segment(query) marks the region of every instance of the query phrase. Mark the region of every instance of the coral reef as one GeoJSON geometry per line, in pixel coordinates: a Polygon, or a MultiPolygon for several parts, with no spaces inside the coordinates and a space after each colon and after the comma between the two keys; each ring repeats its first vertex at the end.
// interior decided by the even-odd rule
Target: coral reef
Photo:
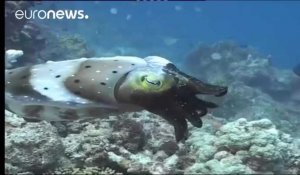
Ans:
{"type": "MultiPolygon", "coordinates": [[[[6,129],[6,172],[39,172],[43,171],[53,173],[80,173],[105,172],[109,174],[116,172],[125,173],[139,173],[162,174],[183,173],[187,174],[196,173],[236,173],[299,173],[300,151],[300,144],[295,142],[289,135],[279,131],[271,121],[267,119],[248,121],[244,118],[215,127],[216,120],[212,116],[205,119],[203,128],[196,128],[189,125],[191,130],[189,139],[184,143],[174,143],[173,128],[157,116],[148,112],[144,111],[136,113],[129,113],[118,116],[108,116],[104,118],[87,121],[76,121],[64,124],[68,133],[66,137],[59,137],[55,127],[46,122],[34,123],[27,123],[22,120],[22,124],[6,129]],[[42,156],[43,161],[39,160],[42,156]]],[[[17,123],[21,119],[7,112],[7,123],[17,123]]]]}
{"type": "Polygon", "coordinates": [[[46,41],[44,36],[43,36],[41,31],[42,29],[41,27],[32,21],[26,18],[18,19],[15,17],[15,13],[18,9],[23,11],[28,10],[33,7],[40,2],[22,1],[6,1],[5,4],[5,49],[15,49],[24,51],[24,59],[21,60],[21,62],[25,62],[26,60],[30,62],[34,62],[33,58],[40,50],[44,49],[46,45],[46,41]]]}
{"type": "Polygon", "coordinates": [[[36,57],[39,61],[41,63],[50,60],[52,61],[67,60],[84,57],[93,57],[95,53],[94,52],[94,51],[89,48],[88,47],[84,39],[78,35],[66,35],[58,36],[53,33],[50,31],[45,30],[44,32],[43,30],[45,37],[46,35],[47,43],[47,48],[43,49],[39,53],[36,57]]]}
{"type": "Polygon", "coordinates": [[[6,41],[10,41],[17,40],[18,36],[17,37],[19,30],[20,32],[25,24],[26,24],[27,20],[26,18],[21,19],[17,19],[15,16],[15,11],[18,10],[25,10],[35,5],[35,2],[29,1],[6,1],[5,4],[5,33],[7,36],[6,41]]]}
{"type": "MultiPolygon", "coordinates": [[[[150,118],[155,118],[149,113],[134,113],[131,115],[111,116],[107,119],[97,119],[93,121],[81,123],[81,125],[85,126],[80,133],[74,134],[70,134],[65,138],[63,140],[67,156],[76,164],[86,164],[90,166],[96,166],[107,167],[124,172],[128,171],[137,173],[140,172],[153,172],[158,171],[152,160],[154,156],[151,150],[152,149],[158,150],[161,141],[152,137],[160,137],[158,136],[164,132],[157,132],[158,135],[146,134],[148,130],[152,132],[152,125],[144,125],[144,128],[142,124],[143,123],[151,122],[150,118]],[[151,170],[146,169],[148,166],[153,166],[151,170]],[[157,144],[152,144],[155,140],[157,144]]],[[[157,152],[157,159],[161,159],[161,156],[167,157],[169,156],[162,152],[157,152]]],[[[168,132],[169,136],[174,139],[172,132],[168,132]]],[[[169,130],[172,131],[173,127],[168,126],[169,130]]],[[[158,118],[154,120],[163,121],[158,118]]],[[[71,122],[67,127],[71,127],[71,122]]],[[[169,124],[165,123],[166,127],[169,124]]]]}
{"type": "Polygon", "coordinates": [[[186,58],[184,66],[189,68],[190,72],[196,75],[202,76],[209,81],[225,83],[227,84],[236,81],[240,81],[244,83],[248,86],[258,88],[269,95],[276,100],[289,100],[291,93],[297,89],[296,87],[300,87],[299,80],[291,71],[281,70],[273,68],[269,57],[259,54],[252,46],[242,47],[238,44],[232,41],[223,41],[210,45],[201,45],[194,51],[189,54],[186,58]]]}
{"type": "Polygon", "coordinates": [[[5,53],[5,66],[6,68],[10,68],[12,67],[12,63],[13,63],[17,62],[17,58],[21,57],[23,55],[23,51],[21,50],[16,50],[10,49],[11,50],[7,50],[5,53]]]}
{"type": "Polygon", "coordinates": [[[51,30],[48,26],[37,23],[33,20],[24,18],[18,20],[15,16],[15,10],[28,10],[38,4],[43,2],[19,1],[5,1],[5,50],[14,49],[18,50],[22,50],[24,54],[20,60],[16,63],[12,63],[12,66],[42,63],[51,60],[62,60],[78,58],[83,57],[90,57],[94,56],[94,52],[88,48],[85,42],[82,38],[77,35],[61,35],[56,33],[51,30]]]}
{"type": "MultiPolygon", "coordinates": [[[[203,117],[203,128],[196,128],[189,124],[189,138],[184,142],[176,142],[174,136],[174,129],[166,121],[151,113],[144,111],[113,116],[100,116],[96,119],[78,120],[71,122],[45,122],[29,123],[9,111],[5,111],[5,173],[24,173],[73,174],[77,173],[90,174],[140,173],[147,174],[193,174],[197,173],[206,174],[300,174],[300,167],[299,110],[300,94],[299,89],[300,85],[299,78],[290,71],[281,70],[274,68],[266,57],[259,54],[253,48],[241,46],[232,42],[221,42],[211,46],[203,45],[187,57],[185,66],[190,67],[190,73],[200,76],[210,82],[229,85],[229,94],[219,102],[220,108],[203,117]]],[[[40,52],[40,61],[47,60],[72,59],[72,57],[84,57],[90,54],[83,40],[76,36],[70,36],[52,41],[55,37],[48,35],[50,45],[48,49],[40,52]],[[73,53],[69,55],[66,50],[73,53]]],[[[207,100],[216,100],[212,98],[207,100]]]]}
{"type": "Polygon", "coordinates": [[[19,117],[15,114],[7,110],[5,110],[5,129],[8,129],[12,127],[21,127],[24,123],[25,125],[25,120],[23,118],[19,117]]]}
{"type": "MultiPolygon", "coordinates": [[[[69,58],[73,58],[88,57],[92,57],[94,53],[90,50],[88,48],[85,41],[79,36],[77,35],[68,35],[70,36],[65,36],[61,37],[59,41],[61,44],[63,50],[65,51],[67,50],[69,54],[68,53],[69,58]]],[[[62,58],[65,59],[69,59],[67,58],[62,58]]]]}
{"type": "Polygon", "coordinates": [[[39,123],[28,123],[24,124],[20,127],[11,127],[8,129],[6,129],[5,136],[5,160],[7,165],[6,170],[7,173],[16,173],[20,171],[29,171],[37,173],[43,172],[48,169],[56,166],[57,160],[63,152],[63,146],[61,140],[56,133],[56,129],[46,122],[39,123]]]}
{"type": "Polygon", "coordinates": [[[82,174],[86,175],[101,174],[109,175],[113,174],[117,174],[121,175],[123,173],[117,173],[113,170],[109,168],[105,168],[91,167],[86,167],[82,168],[59,168],[53,172],[45,173],[50,175],[53,174],[82,174]]]}
{"type": "Polygon", "coordinates": [[[299,126],[300,120],[298,120],[300,113],[300,79],[290,70],[281,70],[273,67],[268,56],[264,56],[260,54],[251,46],[242,46],[237,43],[230,41],[223,41],[210,45],[202,44],[195,50],[189,54],[186,58],[184,66],[192,74],[200,76],[210,82],[217,84],[229,86],[229,92],[222,103],[222,107],[215,110],[213,114],[217,116],[234,120],[242,118],[246,115],[248,119],[254,120],[269,117],[276,125],[281,127],[286,132],[293,134],[300,133],[299,126]]]}
{"type": "Polygon", "coordinates": [[[123,145],[125,149],[126,149],[131,152],[135,153],[139,151],[141,151],[145,144],[146,140],[145,135],[142,124],[137,122],[133,120],[128,119],[120,122],[118,122],[113,126],[114,131],[116,131],[115,134],[113,134],[111,139],[109,140],[113,143],[115,143],[119,145],[123,145]],[[121,129],[121,132],[117,132],[120,131],[121,129]]]}
{"type": "Polygon", "coordinates": [[[196,163],[186,169],[186,173],[211,173],[215,174],[222,173],[228,174],[226,173],[234,174],[241,173],[245,174],[256,173],[285,173],[288,166],[286,163],[294,155],[295,151],[291,136],[283,133],[276,129],[276,128],[270,120],[264,119],[248,122],[244,117],[236,121],[228,123],[219,128],[215,135],[206,132],[202,130],[195,129],[187,143],[192,146],[191,152],[195,151],[196,157],[196,163]]]}

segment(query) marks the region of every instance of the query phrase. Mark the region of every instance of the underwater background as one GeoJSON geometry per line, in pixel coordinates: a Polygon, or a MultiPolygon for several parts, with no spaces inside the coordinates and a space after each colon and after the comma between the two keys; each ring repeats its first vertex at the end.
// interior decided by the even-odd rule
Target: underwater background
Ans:
{"type": "Polygon", "coordinates": [[[300,1],[252,1],[240,2],[236,1],[172,2],[104,2],[97,1],[55,2],[43,2],[7,1],[5,5],[5,49],[24,50],[24,55],[12,66],[17,67],[55,61],[69,60],[83,57],[122,56],[137,56],[142,58],[151,55],[157,55],[168,59],[182,70],[204,81],[220,85],[228,86],[229,90],[225,97],[217,101],[220,107],[203,117],[203,128],[196,128],[189,124],[189,138],[183,143],[176,143],[172,126],[158,116],[146,111],[122,114],[117,116],[103,116],[90,121],[56,122],[28,122],[6,110],[5,123],[5,173],[52,174],[86,173],[91,174],[132,174],[136,173],[159,174],[193,174],[197,173],[212,174],[255,174],[259,173],[300,174],[300,68],[294,69],[300,62],[300,1]],[[15,20],[14,13],[17,9],[30,10],[83,10],[89,19],[63,20],[47,20],[33,19],[15,20]]]}

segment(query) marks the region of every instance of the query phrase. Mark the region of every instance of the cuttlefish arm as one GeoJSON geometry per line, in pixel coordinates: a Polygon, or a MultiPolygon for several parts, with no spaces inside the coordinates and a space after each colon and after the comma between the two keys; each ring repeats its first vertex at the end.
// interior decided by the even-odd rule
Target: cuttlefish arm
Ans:
{"type": "Polygon", "coordinates": [[[148,97],[143,96],[138,94],[132,97],[134,101],[140,101],[145,109],[160,116],[166,120],[173,125],[175,134],[176,141],[185,140],[188,136],[187,120],[194,126],[199,128],[202,127],[202,122],[201,117],[207,114],[208,108],[215,108],[218,106],[214,103],[202,100],[196,97],[196,93],[191,91],[186,87],[181,86],[179,87],[175,87],[164,93],[155,95],[148,97]]]}
{"type": "Polygon", "coordinates": [[[227,93],[228,88],[226,87],[214,85],[202,82],[202,81],[185,73],[181,71],[173,64],[169,63],[164,67],[164,71],[165,71],[168,73],[172,74],[178,78],[182,84],[180,86],[188,87],[187,88],[187,89],[193,92],[194,93],[201,94],[214,95],[218,97],[223,96],[227,93]]]}
{"type": "Polygon", "coordinates": [[[179,70],[174,66],[172,64],[168,64],[164,69],[164,71],[175,76],[178,80],[177,86],[172,89],[167,93],[156,98],[156,104],[151,106],[146,109],[161,116],[174,126],[176,141],[186,140],[188,134],[187,127],[186,119],[194,126],[199,128],[202,127],[202,122],[201,117],[207,114],[208,108],[216,108],[218,105],[212,102],[204,101],[195,96],[199,94],[213,95],[219,97],[225,95],[227,92],[227,87],[218,86],[205,83],[191,76],[184,73],[179,70]]]}

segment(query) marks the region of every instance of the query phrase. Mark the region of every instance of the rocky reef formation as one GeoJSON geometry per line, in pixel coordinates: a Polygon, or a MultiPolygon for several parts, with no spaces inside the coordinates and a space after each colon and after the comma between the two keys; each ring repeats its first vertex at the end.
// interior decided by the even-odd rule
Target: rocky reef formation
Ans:
{"type": "Polygon", "coordinates": [[[224,41],[209,45],[201,45],[194,51],[188,55],[185,62],[185,66],[191,68],[189,69],[193,74],[201,76],[206,79],[213,82],[228,83],[239,81],[243,82],[247,86],[258,88],[269,95],[275,100],[282,101],[290,100],[293,92],[298,90],[300,86],[299,78],[294,75],[291,70],[280,70],[273,67],[270,60],[270,56],[266,56],[259,54],[252,46],[243,46],[243,47],[236,43],[231,41],[224,41]]]}
{"type": "Polygon", "coordinates": [[[19,33],[23,28],[26,23],[27,23],[27,19],[25,18],[21,19],[17,19],[15,16],[15,12],[18,10],[22,10],[23,11],[28,9],[33,6],[34,6],[35,3],[34,2],[26,1],[6,1],[5,4],[5,30],[6,38],[5,38],[8,45],[14,42],[15,41],[17,41],[21,34],[22,33],[19,33]]]}
{"type": "Polygon", "coordinates": [[[39,123],[27,123],[22,119],[15,116],[8,112],[6,112],[6,116],[5,139],[5,147],[6,173],[11,173],[15,174],[21,171],[33,171],[36,173],[40,173],[46,170],[55,166],[57,160],[63,152],[63,147],[62,142],[57,134],[56,129],[52,127],[50,123],[45,122],[39,123]]]}
{"type": "Polygon", "coordinates": [[[46,39],[42,34],[41,27],[32,21],[26,18],[18,19],[15,16],[15,12],[18,10],[26,11],[35,6],[39,2],[25,1],[6,1],[5,4],[5,50],[11,49],[24,50],[24,58],[22,61],[26,60],[33,61],[33,56],[46,47],[46,39]]]}
{"type": "Polygon", "coordinates": [[[296,134],[300,132],[299,127],[300,121],[298,116],[300,115],[300,78],[295,75],[291,70],[281,70],[272,66],[269,56],[265,56],[258,53],[252,46],[242,46],[235,42],[229,41],[223,41],[210,45],[201,45],[187,56],[183,66],[193,74],[197,75],[201,78],[213,83],[229,85],[229,92],[222,104],[222,109],[215,110],[213,114],[219,117],[228,118],[233,120],[247,116],[248,119],[253,120],[269,117],[277,126],[287,132],[296,134]]]}
{"type": "MultiPolygon", "coordinates": [[[[190,73],[208,81],[229,86],[229,94],[219,102],[220,106],[217,110],[203,117],[203,128],[196,128],[189,124],[189,137],[185,142],[175,143],[173,127],[160,117],[145,111],[114,116],[100,116],[96,119],[84,120],[79,120],[71,122],[45,122],[29,123],[14,114],[6,111],[5,116],[5,173],[21,173],[74,174],[78,173],[91,174],[176,174],[193,174],[197,173],[210,174],[300,174],[300,170],[299,107],[299,78],[290,71],[275,69],[266,57],[259,54],[253,48],[241,46],[231,42],[221,42],[210,46],[202,46],[188,56],[184,66],[189,67],[190,73]]],[[[53,41],[53,49],[41,54],[41,58],[45,58],[53,60],[70,59],[78,54],[83,56],[88,53],[85,46],[80,38],[72,36],[53,41]],[[69,54],[64,50],[72,50],[75,54],[69,54]],[[61,43],[64,47],[60,45],[54,43],[61,43]],[[58,52],[59,48],[65,48],[58,52]],[[84,50],[76,49],[78,47],[84,50]]]]}
{"type": "Polygon", "coordinates": [[[293,140],[289,135],[279,131],[269,119],[263,119],[255,121],[248,121],[244,118],[222,125],[216,125],[220,121],[211,115],[205,119],[203,128],[196,128],[189,125],[191,130],[189,138],[185,143],[176,143],[171,126],[159,117],[148,112],[144,111],[137,113],[129,113],[118,116],[107,116],[107,118],[95,119],[88,121],[76,121],[62,124],[65,129],[60,132],[66,132],[63,138],[56,128],[47,122],[33,123],[27,123],[22,119],[8,112],[6,114],[6,146],[6,162],[5,167],[7,173],[28,172],[37,173],[46,172],[50,173],[67,172],[100,172],[107,171],[110,175],[112,172],[127,173],[167,174],[178,173],[190,174],[195,173],[269,173],[300,173],[300,145],[293,140]]]}
{"type": "Polygon", "coordinates": [[[17,62],[17,58],[21,57],[23,55],[23,51],[21,50],[15,50],[9,49],[11,50],[6,50],[5,55],[5,68],[11,68],[13,63],[17,62]]]}
{"type": "Polygon", "coordinates": [[[24,54],[20,60],[16,63],[12,63],[12,66],[42,63],[50,60],[54,61],[57,60],[62,60],[78,58],[83,57],[90,57],[94,56],[94,52],[88,48],[86,43],[80,36],[76,35],[61,35],[54,33],[50,27],[43,25],[32,20],[26,18],[18,19],[15,17],[15,13],[17,10],[28,11],[36,5],[43,2],[19,1],[5,1],[5,50],[14,49],[18,50],[22,50],[24,54]]]}
{"type": "Polygon", "coordinates": [[[118,175],[123,173],[118,173],[113,170],[109,168],[90,167],[77,168],[71,167],[69,168],[59,168],[54,171],[55,172],[49,172],[44,174],[52,175],[51,174],[55,175],[58,174],[81,174],[88,175],[101,174],[110,175],[114,174],[118,175]]]}
{"type": "Polygon", "coordinates": [[[35,57],[38,59],[40,63],[49,60],[53,61],[66,60],[74,59],[78,58],[87,57],[85,58],[93,57],[95,52],[88,47],[86,42],[83,38],[78,35],[64,35],[58,36],[54,35],[51,31],[44,31],[48,43],[47,44],[47,48],[40,51],[39,54],[35,57]]]}
{"type": "Polygon", "coordinates": [[[190,140],[188,140],[196,154],[197,158],[197,162],[187,169],[186,171],[190,173],[211,173],[216,174],[220,173],[231,174],[270,173],[277,173],[281,174],[290,173],[288,167],[292,164],[293,166],[295,162],[290,162],[295,158],[299,160],[299,149],[295,152],[295,145],[293,145],[293,139],[288,135],[277,130],[270,120],[264,119],[248,122],[244,117],[236,121],[228,123],[221,127],[219,129],[214,135],[201,131],[195,131],[192,135],[190,140]],[[197,143],[201,143],[202,138],[206,138],[203,145],[197,143]]]}

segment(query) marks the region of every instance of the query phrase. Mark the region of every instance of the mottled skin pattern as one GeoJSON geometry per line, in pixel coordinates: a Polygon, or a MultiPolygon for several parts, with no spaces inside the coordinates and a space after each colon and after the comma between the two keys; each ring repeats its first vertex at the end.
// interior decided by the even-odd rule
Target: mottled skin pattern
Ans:
{"type": "Polygon", "coordinates": [[[120,59],[113,58],[99,59],[85,59],[51,63],[30,67],[19,68],[6,71],[6,108],[24,117],[51,121],[68,120],[75,120],[80,118],[95,117],[100,117],[108,114],[138,111],[145,109],[162,117],[174,126],[176,140],[179,141],[186,139],[188,135],[187,126],[187,120],[195,127],[202,127],[202,122],[201,117],[207,114],[208,108],[217,108],[216,104],[202,100],[196,97],[197,94],[212,95],[219,97],[227,94],[227,87],[218,86],[207,84],[193,77],[182,72],[174,65],[164,58],[154,56],[149,59],[120,57],[120,59]]]}
{"type": "Polygon", "coordinates": [[[194,126],[199,128],[202,127],[202,122],[201,117],[207,114],[207,109],[217,107],[217,105],[211,102],[207,102],[200,99],[196,97],[196,94],[205,94],[209,95],[222,96],[227,93],[227,87],[216,86],[214,85],[206,84],[195,78],[185,74],[180,71],[172,64],[169,64],[164,67],[164,70],[167,74],[172,75],[175,82],[174,86],[167,90],[163,92],[159,93],[146,93],[143,91],[137,91],[130,95],[130,97],[124,100],[117,97],[119,101],[129,102],[134,104],[138,104],[147,110],[158,115],[162,117],[174,126],[176,140],[180,141],[187,138],[187,123],[186,118],[194,126]]]}
{"type": "Polygon", "coordinates": [[[105,63],[97,61],[93,61],[88,60],[81,64],[78,71],[73,76],[66,79],[64,84],[67,89],[77,95],[84,98],[97,102],[114,103],[114,97],[113,90],[115,85],[114,82],[117,82],[123,74],[134,68],[134,65],[125,61],[115,60],[110,61],[106,61],[105,63]],[[114,68],[113,70],[112,68],[119,64],[122,65],[122,69],[114,68]],[[95,73],[98,69],[101,70],[101,73],[95,73]],[[92,82],[88,77],[94,77],[92,82]],[[104,81],[107,77],[111,81],[104,81]],[[111,69],[107,69],[108,66],[111,69]],[[102,92],[99,95],[98,92],[102,92]],[[97,76],[94,75],[97,74],[97,76]]]}
{"type": "Polygon", "coordinates": [[[15,71],[8,71],[5,76],[6,79],[9,79],[9,81],[5,81],[5,88],[16,95],[32,94],[34,96],[39,96],[39,98],[44,98],[38,92],[34,91],[29,81],[30,77],[30,67],[20,67],[22,68],[17,68],[13,70],[15,71]]]}

